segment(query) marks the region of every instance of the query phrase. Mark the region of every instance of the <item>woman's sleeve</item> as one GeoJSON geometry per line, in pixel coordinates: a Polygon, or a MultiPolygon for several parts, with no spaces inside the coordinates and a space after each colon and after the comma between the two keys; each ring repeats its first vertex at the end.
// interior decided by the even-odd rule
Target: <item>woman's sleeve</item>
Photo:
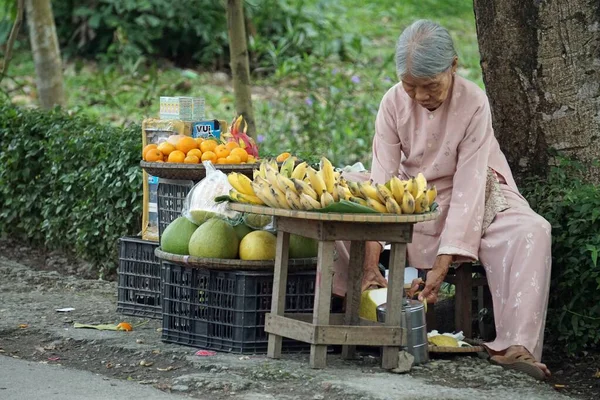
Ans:
{"type": "Polygon", "coordinates": [[[465,256],[474,260],[478,260],[478,252],[481,238],[484,209],[486,180],[490,147],[493,137],[493,133],[490,108],[487,98],[475,113],[458,148],[457,168],[453,180],[452,194],[444,229],[442,233],[438,254],[444,254],[465,256]]]}
{"type": "Polygon", "coordinates": [[[397,107],[393,100],[393,92],[388,92],[382,100],[379,108],[375,123],[375,135],[373,141],[372,154],[371,178],[376,183],[382,184],[386,182],[393,176],[397,176],[399,170],[401,159],[401,152],[402,148],[399,135],[397,129],[397,119],[398,112],[397,107]]]}

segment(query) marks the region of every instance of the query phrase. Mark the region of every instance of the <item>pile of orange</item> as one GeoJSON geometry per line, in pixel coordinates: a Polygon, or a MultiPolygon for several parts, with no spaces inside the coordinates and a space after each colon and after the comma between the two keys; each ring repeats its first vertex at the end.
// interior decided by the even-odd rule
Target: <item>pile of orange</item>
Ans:
{"type": "Polygon", "coordinates": [[[163,142],[159,144],[149,144],[143,148],[143,160],[149,162],[158,162],[181,163],[198,164],[204,161],[209,161],[215,164],[236,164],[255,163],[256,159],[242,148],[235,142],[230,142],[222,144],[212,139],[193,138],[186,136],[177,138],[176,142],[170,141],[163,142]]]}

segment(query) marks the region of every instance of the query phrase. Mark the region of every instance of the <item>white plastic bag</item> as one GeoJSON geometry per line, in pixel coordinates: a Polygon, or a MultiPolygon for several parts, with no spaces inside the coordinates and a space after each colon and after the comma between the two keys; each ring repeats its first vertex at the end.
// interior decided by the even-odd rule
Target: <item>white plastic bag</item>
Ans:
{"type": "Polygon", "coordinates": [[[228,202],[215,203],[215,198],[224,195],[228,195],[232,187],[228,181],[226,174],[219,170],[217,170],[211,162],[205,161],[203,164],[206,170],[206,177],[196,184],[188,194],[185,200],[181,214],[194,223],[200,225],[210,218],[217,217],[233,221],[237,221],[241,219],[241,213],[228,209],[228,202]]]}

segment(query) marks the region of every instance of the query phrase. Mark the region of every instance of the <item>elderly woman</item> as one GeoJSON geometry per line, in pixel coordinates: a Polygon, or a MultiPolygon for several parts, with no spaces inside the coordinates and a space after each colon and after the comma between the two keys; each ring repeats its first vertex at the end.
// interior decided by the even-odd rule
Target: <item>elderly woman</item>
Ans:
{"type": "MultiPolygon", "coordinates": [[[[494,363],[528,373],[540,380],[551,373],[541,360],[551,269],[551,225],[533,211],[519,192],[508,164],[494,135],[489,103],[485,93],[478,86],[456,74],[458,59],[451,37],[446,29],[430,21],[420,19],[404,30],[397,43],[396,66],[400,82],[391,87],[383,97],[376,119],[371,177],[375,182],[383,183],[396,175],[404,179],[422,172],[430,183],[437,187],[441,214],[438,220],[415,224],[412,243],[408,245],[408,261],[411,266],[427,270],[425,286],[418,299],[434,303],[440,287],[452,263],[479,260],[485,268],[492,297],[497,335],[494,341],[485,345],[494,363]]],[[[364,267],[363,290],[373,286],[387,286],[377,266],[383,244],[368,241],[364,267]]],[[[339,257],[335,267],[334,293],[343,297],[348,255],[348,243],[337,243],[339,257]]],[[[413,282],[413,291],[418,282],[413,282]]]]}

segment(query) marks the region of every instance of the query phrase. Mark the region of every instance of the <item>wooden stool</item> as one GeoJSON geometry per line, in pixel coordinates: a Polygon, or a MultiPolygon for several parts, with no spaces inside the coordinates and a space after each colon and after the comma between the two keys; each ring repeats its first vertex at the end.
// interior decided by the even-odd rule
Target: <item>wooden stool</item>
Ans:
{"type": "Polygon", "coordinates": [[[462,263],[450,269],[444,281],[451,284],[455,285],[455,331],[463,331],[466,338],[472,338],[472,319],[473,315],[472,308],[472,290],[474,286],[478,288],[478,301],[480,307],[489,302],[489,291],[487,291],[488,297],[484,289],[487,285],[487,280],[485,276],[485,270],[480,264],[468,263],[462,263]],[[478,273],[483,275],[483,277],[477,278],[473,278],[473,273],[478,273]]]}
{"type": "MultiPolygon", "coordinates": [[[[400,347],[407,345],[407,329],[400,326],[401,322],[406,245],[412,238],[413,223],[399,223],[328,221],[289,217],[275,216],[275,224],[278,231],[271,313],[266,316],[265,331],[269,333],[268,357],[281,358],[282,336],[311,344],[310,363],[311,368],[322,368],[326,366],[327,345],[342,345],[342,357],[347,360],[355,357],[356,345],[383,346],[382,359],[382,369],[392,369],[397,367],[400,347]],[[288,267],[289,234],[295,234],[319,240],[314,309],[312,314],[284,314],[286,286],[288,267]],[[365,250],[365,241],[391,241],[391,247],[387,299],[388,308],[385,324],[359,319],[359,310],[365,250]],[[351,241],[346,313],[330,314],[333,270],[334,242],[342,240],[351,241]]],[[[385,221],[384,217],[379,216],[380,220],[385,221]]]]}

